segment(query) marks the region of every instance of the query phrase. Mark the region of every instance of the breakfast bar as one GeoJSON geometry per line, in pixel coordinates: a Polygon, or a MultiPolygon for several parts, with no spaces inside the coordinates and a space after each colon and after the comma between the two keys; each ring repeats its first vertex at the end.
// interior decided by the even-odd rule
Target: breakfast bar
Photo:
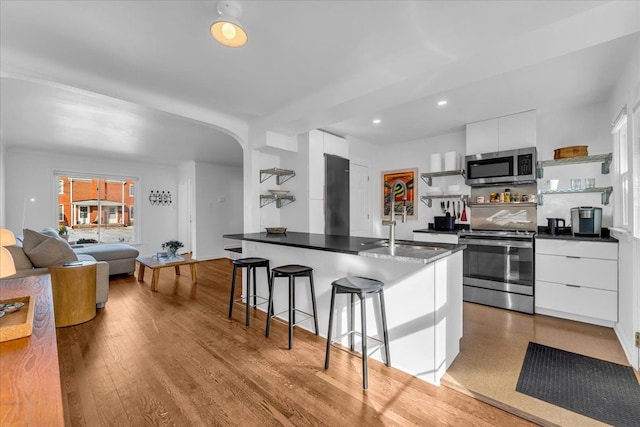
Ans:
{"type": "MultiPolygon", "coordinates": [[[[384,283],[390,350],[391,366],[411,374],[432,384],[439,385],[440,380],[459,352],[459,341],[462,336],[462,251],[465,245],[436,244],[408,241],[397,241],[393,249],[385,239],[288,232],[284,234],[257,233],[224,235],[223,237],[242,241],[243,257],[261,257],[269,259],[272,267],[289,264],[302,264],[313,268],[320,336],[327,337],[332,281],[345,276],[362,276],[378,280],[384,283]]],[[[381,337],[382,333],[380,313],[376,305],[367,299],[367,335],[381,337]]],[[[347,330],[347,297],[336,301],[334,337],[347,330]]],[[[296,292],[296,307],[307,311],[311,310],[311,297],[308,289],[300,288],[300,292],[296,292]]],[[[281,311],[287,299],[285,287],[274,289],[275,312],[281,311]]],[[[268,295],[266,272],[258,272],[258,295],[268,295]]],[[[369,356],[384,362],[383,350],[379,349],[369,356]]],[[[312,330],[312,321],[299,326],[312,330]]],[[[356,349],[361,345],[356,340],[356,349]]],[[[356,319],[356,329],[360,325],[356,319]]]]}

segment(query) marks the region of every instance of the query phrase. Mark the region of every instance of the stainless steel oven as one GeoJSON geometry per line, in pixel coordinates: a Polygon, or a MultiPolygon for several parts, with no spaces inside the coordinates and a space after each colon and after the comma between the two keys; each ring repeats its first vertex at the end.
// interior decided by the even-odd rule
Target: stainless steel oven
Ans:
{"type": "Polygon", "coordinates": [[[534,313],[534,231],[487,231],[469,231],[461,233],[459,242],[468,246],[463,253],[463,300],[527,313],[534,313]]]}

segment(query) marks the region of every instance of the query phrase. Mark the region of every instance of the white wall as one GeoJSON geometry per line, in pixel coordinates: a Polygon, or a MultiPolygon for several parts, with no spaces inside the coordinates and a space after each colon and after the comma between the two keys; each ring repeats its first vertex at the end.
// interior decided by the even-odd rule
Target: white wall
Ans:
{"type": "Polygon", "coordinates": [[[15,149],[6,149],[6,227],[22,235],[23,209],[25,198],[35,198],[35,202],[26,202],[25,227],[37,230],[47,227],[57,228],[57,200],[55,191],[54,170],[60,170],[83,173],[131,176],[140,178],[139,184],[136,190],[136,219],[141,219],[140,241],[134,244],[143,255],[149,255],[161,250],[161,244],[165,241],[177,238],[177,208],[176,203],[166,206],[151,206],[146,199],[151,189],[169,191],[173,194],[177,193],[177,176],[175,167],[146,164],[131,161],[89,158],[80,156],[45,153],[15,149]]]}
{"type": "MultiPolygon", "coordinates": [[[[308,133],[298,136],[298,152],[284,152],[281,157],[280,165],[284,169],[294,170],[296,175],[280,186],[275,185],[275,178],[269,178],[268,187],[272,189],[290,190],[290,194],[295,195],[296,201],[280,208],[280,226],[287,227],[288,231],[309,232],[309,190],[308,181],[313,178],[309,176],[309,164],[308,133]]],[[[266,212],[271,209],[275,209],[275,205],[270,205],[262,209],[266,212]]]]}
{"type": "MultiPolygon", "coordinates": [[[[610,121],[607,103],[600,103],[567,110],[553,111],[537,115],[537,151],[539,160],[553,160],[554,150],[563,147],[577,145],[587,145],[589,155],[602,154],[607,154],[611,152],[611,139],[609,125],[610,121]]],[[[594,206],[603,208],[603,226],[608,227],[612,225],[612,211],[614,192],[609,205],[605,206],[601,204],[601,197],[599,193],[591,193],[552,195],[546,195],[543,199],[543,204],[537,207],[538,225],[547,225],[547,218],[564,218],[568,227],[570,223],[570,208],[580,206],[594,206]]],[[[588,163],[587,164],[567,165],[545,168],[543,178],[538,180],[538,190],[545,190],[548,179],[559,179],[558,189],[565,189],[570,188],[569,180],[573,178],[581,178],[583,187],[585,178],[595,178],[597,187],[606,187],[611,185],[611,174],[605,175],[601,174],[601,163],[588,163]]]]}
{"type": "Polygon", "coordinates": [[[222,238],[222,234],[241,233],[243,228],[243,168],[195,162],[195,232],[197,236],[193,248],[193,254],[195,258],[201,260],[225,257],[228,253],[224,250],[224,246],[237,245],[239,242],[222,238]]]}
{"type": "Polygon", "coordinates": [[[6,172],[5,149],[4,145],[3,138],[0,138],[0,228],[6,228],[6,214],[5,205],[6,183],[6,172]]]}
{"type": "MultiPolygon", "coordinates": [[[[636,369],[640,369],[640,350],[634,346],[634,332],[640,331],[640,267],[638,261],[640,257],[640,239],[632,237],[631,233],[613,232],[614,236],[619,240],[619,321],[616,325],[615,330],[629,360],[636,369]]],[[[628,114],[628,134],[632,136],[633,120],[632,110],[640,101],[640,41],[634,51],[612,94],[608,106],[607,122],[611,123],[617,116],[622,107],[626,105],[628,114]]],[[[636,159],[640,156],[640,149],[638,142],[639,135],[635,135],[635,151],[630,147],[636,159]]],[[[630,191],[630,204],[635,209],[640,208],[640,200],[634,200],[634,192],[630,191]]],[[[638,178],[640,171],[632,171],[638,178]]],[[[639,185],[637,181],[634,185],[636,190],[639,185]]],[[[637,160],[632,168],[640,164],[637,160]]],[[[640,224],[633,224],[634,227],[640,227],[640,224]]],[[[611,147],[611,135],[608,140],[611,147]]],[[[630,215],[631,221],[634,215],[630,215]]]]}
{"type": "MultiPolygon", "coordinates": [[[[418,168],[417,187],[417,200],[416,204],[418,213],[417,220],[409,220],[403,224],[397,217],[396,239],[412,239],[412,230],[426,228],[429,222],[433,222],[434,215],[442,215],[440,208],[440,200],[435,200],[431,208],[419,201],[419,197],[426,194],[427,184],[418,176],[429,171],[431,154],[457,151],[462,157],[465,152],[465,131],[460,131],[433,137],[382,147],[376,147],[374,163],[371,172],[373,235],[380,237],[388,236],[389,232],[388,227],[382,225],[382,179],[381,175],[383,171],[414,168],[418,168]]],[[[446,187],[451,184],[457,184],[461,186],[461,190],[468,193],[468,188],[464,184],[464,178],[460,176],[438,178],[433,182],[434,186],[446,187]]]]}

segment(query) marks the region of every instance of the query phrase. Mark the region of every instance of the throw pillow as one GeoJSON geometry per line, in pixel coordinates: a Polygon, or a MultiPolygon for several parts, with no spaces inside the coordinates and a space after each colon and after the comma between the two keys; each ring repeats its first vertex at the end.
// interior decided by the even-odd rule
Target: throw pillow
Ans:
{"type": "Polygon", "coordinates": [[[51,237],[60,239],[59,233],[55,230],[53,228],[47,227],[40,231],[40,233],[51,237]]]}
{"type": "Polygon", "coordinates": [[[23,246],[24,252],[30,260],[34,267],[47,267],[51,265],[72,261],[76,261],[77,257],[67,242],[63,240],[45,235],[29,229],[24,229],[24,235],[23,246]]]}
{"type": "Polygon", "coordinates": [[[25,254],[22,248],[13,244],[12,246],[6,246],[6,248],[10,253],[13,259],[15,267],[17,271],[24,270],[28,270],[33,268],[33,265],[29,259],[25,254]]]}

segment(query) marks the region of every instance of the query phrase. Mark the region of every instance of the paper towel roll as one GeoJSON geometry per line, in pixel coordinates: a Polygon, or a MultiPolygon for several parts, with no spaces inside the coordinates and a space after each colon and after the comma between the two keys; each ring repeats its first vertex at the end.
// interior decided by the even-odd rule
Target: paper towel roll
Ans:
{"type": "Polygon", "coordinates": [[[439,153],[434,153],[436,154],[432,154],[430,159],[431,171],[433,173],[442,171],[442,155],[439,153]]]}
{"type": "Polygon", "coordinates": [[[447,171],[459,170],[458,159],[458,153],[454,151],[450,151],[452,152],[446,152],[444,156],[444,170],[447,171]]]}

